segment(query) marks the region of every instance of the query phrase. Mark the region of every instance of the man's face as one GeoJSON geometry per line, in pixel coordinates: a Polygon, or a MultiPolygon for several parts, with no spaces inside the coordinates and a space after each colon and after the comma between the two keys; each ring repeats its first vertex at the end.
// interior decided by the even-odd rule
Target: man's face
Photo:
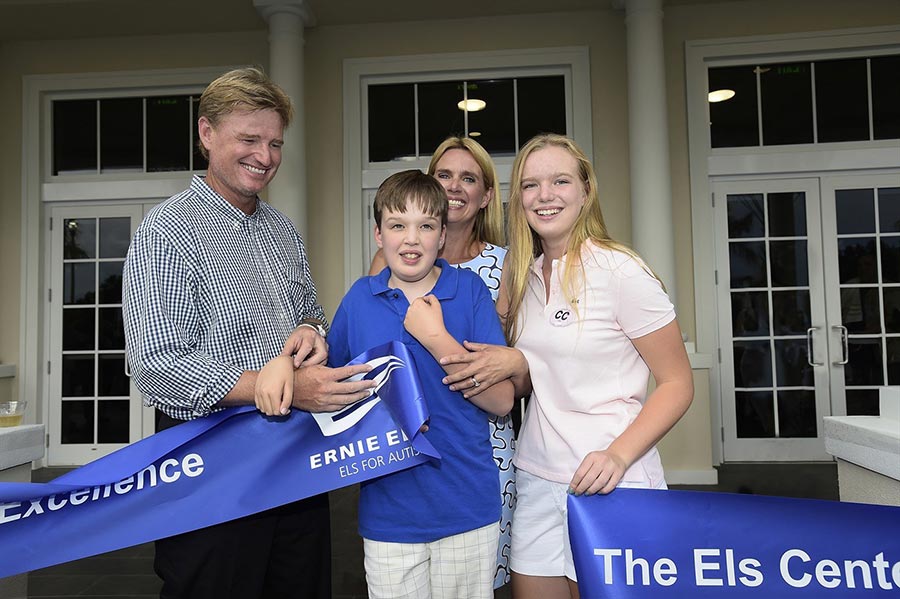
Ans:
{"type": "Polygon", "coordinates": [[[258,111],[236,110],[222,117],[217,125],[213,126],[204,116],[199,119],[199,133],[201,141],[210,155],[206,181],[208,185],[235,206],[249,214],[255,209],[256,197],[272,180],[281,162],[281,150],[283,143],[283,124],[280,116],[273,108],[258,111]]]}

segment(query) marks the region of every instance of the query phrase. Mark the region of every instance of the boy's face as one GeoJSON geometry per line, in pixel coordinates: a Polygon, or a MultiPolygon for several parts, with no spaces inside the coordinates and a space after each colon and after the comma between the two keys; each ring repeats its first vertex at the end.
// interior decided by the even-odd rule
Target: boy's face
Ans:
{"type": "Polygon", "coordinates": [[[426,214],[415,202],[407,200],[406,212],[383,211],[381,217],[381,226],[375,225],[375,239],[378,247],[382,249],[385,259],[393,277],[405,282],[418,282],[430,273],[444,240],[444,228],[439,217],[426,214]]]}

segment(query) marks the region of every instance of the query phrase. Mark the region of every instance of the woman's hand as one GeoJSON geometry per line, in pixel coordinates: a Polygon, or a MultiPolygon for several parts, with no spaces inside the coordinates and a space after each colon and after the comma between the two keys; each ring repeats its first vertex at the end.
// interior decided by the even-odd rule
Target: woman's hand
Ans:
{"type": "Polygon", "coordinates": [[[607,450],[592,451],[585,457],[573,476],[569,486],[569,492],[575,495],[589,495],[598,493],[605,494],[611,492],[623,477],[627,467],[625,461],[619,456],[607,450]]]}
{"type": "Polygon", "coordinates": [[[504,346],[465,341],[463,345],[469,352],[453,354],[441,358],[440,363],[443,366],[456,364],[464,367],[441,379],[443,383],[449,385],[450,391],[461,391],[466,398],[473,397],[499,381],[527,375],[528,365],[522,353],[517,349],[504,346]]]}

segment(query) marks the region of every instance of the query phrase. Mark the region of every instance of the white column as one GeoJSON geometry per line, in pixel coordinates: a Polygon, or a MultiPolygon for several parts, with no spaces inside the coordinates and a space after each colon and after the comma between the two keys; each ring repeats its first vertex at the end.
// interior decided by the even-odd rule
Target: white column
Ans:
{"type": "Polygon", "coordinates": [[[641,254],[663,281],[673,302],[676,301],[675,260],[666,93],[662,0],[624,0],[627,41],[627,61],[632,229],[632,243],[636,251],[641,254]]]}
{"type": "Polygon", "coordinates": [[[307,234],[306,141],[304,83],[304,26],[315,24],[307,0],[252,0],[255,7],[269,25],[270,56],[268,74],[292,99],[294,107],[294,120],[284,133],[284,146],[282,163],[276,177],[268,188],[267,198],[270,203],[292,220],[303,236],[307,234]]]}

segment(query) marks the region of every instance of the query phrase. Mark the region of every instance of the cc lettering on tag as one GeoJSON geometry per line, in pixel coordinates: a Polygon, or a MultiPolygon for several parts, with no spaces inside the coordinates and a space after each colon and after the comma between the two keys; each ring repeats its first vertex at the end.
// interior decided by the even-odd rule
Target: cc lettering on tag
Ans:
{"type": "Polygon", "coordinates": [[[552,314],[551,323],[555,326],[566,326],[571,323],[573,319],[573,315],[569,309],[559,309],[552,314]]]}

